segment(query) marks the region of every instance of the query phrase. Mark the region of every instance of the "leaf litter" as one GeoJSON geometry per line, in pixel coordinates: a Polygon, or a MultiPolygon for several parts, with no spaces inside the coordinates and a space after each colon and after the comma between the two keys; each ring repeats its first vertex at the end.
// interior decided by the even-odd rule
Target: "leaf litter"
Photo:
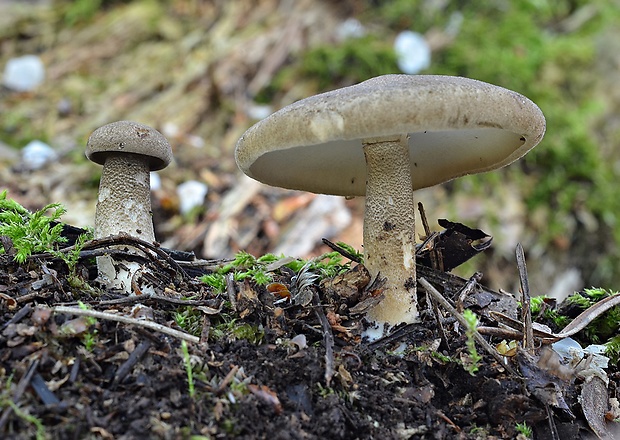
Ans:
{"type": "MultiPolygon", "coordinates": [[[[214,438],[477,438],[482,431],[490,438],[516,438],[518,424],[528,424],[538,438],[585,438],[591,432],[601,438],[611,438],[618,405],[614,397],[618,372],[615,366],[592,367],[592,355],[584,354],[576,361],[564,360],[549,347],[549,342],[577,333],[616,303],[617,293],[592,306],[558,333],[533,331],[533,350],[521,345],[524,332],[517,299],[505,292],[494,292],[480,285],[478,275],[468,280],[425,266],[419,265],[421,322],[395,329],[390,335],[370,344],[363,340],[363,312],[381,293],[381,280],[371,280],[357,254],[343,244],[327,242],[358,262],[341,261],[334,252],[305,262],[289,258],[263,256],[262,262],[248,254],[232,260],[199,260],[182,253],[156,248],[125,235],[84,242],[73,273],[79,273],[83,284],[71,283],[69,265],[58,255],[75,249],[75,229],[66,228],[67,241],[57,251],[32,254],[20,265],[11,254],[0,255],[1,275],[0,357],[3,381],[1,431],[6,438],[29,438],[38,432],[56,438],[98,435],[111,438],[175,438],[190,434],[214,438]],[[128,297],[100,287],[93,257],[102,251],[119,250],[118,243],[150,251],[144,264],[151,266],[156,280],[139,278],[135,283],[151,282],[155,292],[128,297]],[[473,330],[474,344],[468,344],[468,331],[457,305],[478,315],[480,332],[473,330]],[[225,287],[219,291],[201,280],[202,276],[225,271],[225,287]],[[516,355],[505,355],[494,346],[510,334],[517,343],[516,355]],[[259,270],[268,270],[270,284],[257,283],[249,274],[259,270]],[[476,372],[468,370],[473,348],[479,351],[476,372]],[[182,349],[182,340],[187,342],[187,355],[182,349]]],[[[440,250],[427,241],[418,252],[437,251],[435,261],[448,261],[442,249],[465,249],[461,255],[450,255],[451,260],[467,261],[472,243],[457,234],[442,238],[440,250]]],[[[468,230],[465,226],[449,223],[453,229],[468,230]]]]}

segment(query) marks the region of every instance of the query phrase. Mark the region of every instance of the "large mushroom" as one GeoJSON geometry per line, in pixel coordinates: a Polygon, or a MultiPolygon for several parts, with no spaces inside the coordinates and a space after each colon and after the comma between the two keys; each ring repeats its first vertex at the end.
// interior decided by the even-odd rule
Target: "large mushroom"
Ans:
{"type": "MultiPolygon", "coordinates": [[[[119,121],[102,126],[93,132],[87,142],[86,156],[92,161],[103,166],[95,218],[95,239],[124,233],[151,243],[155,240],[151,209],[150,186],[150,171],[164,169],[172,160],[171,146],[163,135],[151,127],[133,121],[119,121]]],[[[119,268],[109,256],[99,257],[97,262],[100,277],[115,287],[130,293],[132,275],[140,266],[131,262],[126,262],[122,265],[130,269],[119,268]]]]}
{"type": "Polygon", "coordinates": [[[539,108],[527,98],[510,90],[475,80],[460,77],[434,76],[385,75],[354,85],[304,99],[285,107],[254,125],[238,140],[235,153],[238,166],[247,175],[269,185],[318,193],[347,196],[366,196],[364,224],[364,262],[373,277],[379,274],[387,278],[384,299],[368,313],[369,320],[390,325],[415,322],[417,316],[415,267],[414,190],[435,185],[468,174],[479,173],[503,167],[518,159],[541,141],[545,131],[545,119],[539,108]]]}

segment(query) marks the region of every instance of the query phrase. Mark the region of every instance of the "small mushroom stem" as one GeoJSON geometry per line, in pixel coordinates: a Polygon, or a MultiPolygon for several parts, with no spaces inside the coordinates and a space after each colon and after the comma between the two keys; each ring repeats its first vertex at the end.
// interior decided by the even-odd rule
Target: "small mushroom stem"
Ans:
{"type": "MultiPolygon", "coordinates": [[[[95,218],[95,238],[102,238],[122,232],[149,242],[155,242],[153,223],[151,216],[150,173],[148,164],[144,157],[129,153],[121,154],[110,154],[105,161],[100,182],[100,186],[95,218]]],[[[97,257],[97,265],[100,278],[106,281],[111,287],[131,293],[131,281],[133,276],[140,267],[139,263],[126,261],[121,265],[109,255],[97,257]]]]}
{"type": "Polygon", "coordinates": [[[415,262],[415,207],[411,177],[408,142],[406,136],[394,139],[368,139],[364,141],[364,150],[367,166],[367,184],[364,226],[364,263],[373,277],[380,274],[388,279],[384,290],[385,298],[369,312],[368,318],[375,321],[395,325],[402,322],[411,323],[417,319],[417,310],[415,262]]]}
{"type": "Polygon", "coordinates": [[[95,219],[95,238],[102,238],[122,232],[149,242],[155,241],[153,225],[151,214],[150,175],[148,163],[144,158],[137,155],[124,153],[124,154],[111,154],[106,159],[103,169],[101,179],[95,219]]]}

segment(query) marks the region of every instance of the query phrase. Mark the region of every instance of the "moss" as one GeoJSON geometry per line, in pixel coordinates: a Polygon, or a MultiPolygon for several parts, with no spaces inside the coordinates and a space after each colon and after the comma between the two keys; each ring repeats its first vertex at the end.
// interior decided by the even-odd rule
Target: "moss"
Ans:
{"type": "Polygon", "coordinates": [[[302,54],[301,58],[287,68],[280,70],[275,76],[269,85],[259,92],[255,98],[258,103],[271,103],[281,91],[289,89],[302,78],[314,81],[317,90],[333,89],[339,86],[357,83],[376,76],[399,72],[396,62],[396,55],[393,49],[391,40],[375,34],[370,34],[360,38],[351,38],[337,44],[316,47],[302,54]]]}
{"type": "Polygon", "coordinates": [[[398,72],[395,53],[392,48],[391,42],[374,35],[368,35],[364,37],[347,39],[338,45],[318,47],[306,53],[301,62],[300,73],[305,76],[317,79],[319,88],[324,89],[339,83],[357,83],[376,76],[398,72]]]}
{"type": "MultiPolygon", "coordinates": [[[[618,333],[620,318],[620,307],[616,306],[611,308],[591,322],[585,329],[583,336],[590,343],[599,343],[602,341],[608,341],[618,333]]],[[[602,300],[618,293],[599,288],[590,288],[574,294],[568,297],[566,301],[569,304],[575,305],[578,309],[585,310],[602,300]]]]}
{"type": "MultiPolygon", "coordinates": [[[[63,226],[59,221],[60,217],[67,211],[61,204],[50,204],[35,212],[31,213],[18,203],[7,197],[7,190],[0,192],[0,236],[7,236],[14,248],[14,260],[23,264],[31,254],[38,252],[48,252],[57,248],[59,244],[65,243],[67,239],[61,235],[63,226]]],[[[0,253],[5,253],[4,246],[0,246],[0,253]]]]}

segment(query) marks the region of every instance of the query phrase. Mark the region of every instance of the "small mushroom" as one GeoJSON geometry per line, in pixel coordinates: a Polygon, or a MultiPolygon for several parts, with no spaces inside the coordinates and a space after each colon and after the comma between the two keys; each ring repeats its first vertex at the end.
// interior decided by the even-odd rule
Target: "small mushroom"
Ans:
{"type": "MultiPolygon", "coordinates": [[[[101,238],[122,233],[150,242],[155,240],[151,209],[150,186],[150,171],[164,169],[172,160],[172,149],[165,137],[155,129],[139,123],[128,121],[119,121],[102,126],[92,133],[87,143],[86,155],[88,159],[103,166],[95,218],[95,238],[101,238]]],[[[136,268],[123,275],[113,267],[112,258],[100,257],[98,263],[100,277],[108,280],[116,287],[129,291],[131,277],[136,268]]]]}
{"type": "Polygon", "coordinates": [[[545,119],[539,108],[527,98],[510,90],[467,78],[429,75],[385,75],[351,86],[307,98],[287,106],[251,127],[237,143],[235,153],[238,166],[247,175],[269,185],[318,193],[348,196],[366,195],[364,226],[364,263],[374,278],[379,274],[387,278],[385,298],[367,314],[370,320],[391,325],[415,322],[417,317],[415,266],[414,190],[435,185],[468,174],[479,173],[503,167],[518,159],[541,141],[545,131],[545,119]]]}

